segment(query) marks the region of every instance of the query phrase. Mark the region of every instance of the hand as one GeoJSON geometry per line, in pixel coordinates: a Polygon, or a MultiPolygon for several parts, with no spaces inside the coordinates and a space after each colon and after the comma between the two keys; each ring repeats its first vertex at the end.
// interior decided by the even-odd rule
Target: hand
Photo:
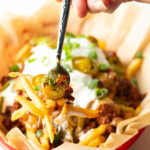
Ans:
{"type": "MultiPolygon", "coordinates": [[[[106,11],[110,9],[115,8],[117,4],[118,6],[119,2],[120,4],[122,0],[72,0],[72,4],[75,9],[76,14],[80,17],[82,18],[86,16],[88,12],[95,13],[101,12],[102,11],[106,11]]],[[[63,0],[58,0],[56,1],[60,2],[63,0]]]]}
{"type": "MultiPolygon", "coordinates": [[[[73,7],[75,8],[75,11],[78,16],[82,18],[86,16],[88,12],[95,13],[101,12],[104,11],[114,11],[117,7],[118,6],[123,2],[132,1],[130,0],[72,0],[73,7]]],[[[135,1],[147,3],[150,3],[150,0],[135,0],[135,1]]],[[[59,1],[63,1],[61,0],[56,0],[59,1]]]]}

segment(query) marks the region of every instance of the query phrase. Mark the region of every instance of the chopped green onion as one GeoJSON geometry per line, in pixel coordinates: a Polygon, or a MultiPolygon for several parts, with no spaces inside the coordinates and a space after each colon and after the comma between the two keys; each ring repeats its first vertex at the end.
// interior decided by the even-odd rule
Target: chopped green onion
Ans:
{"type": "Polygon", "coordinates": [[[34,88],[36,91],[40,91],[40,87],[36,86],[34,86],[34,88]]]}
{"type": "Polygon", "coordinates": [[[108,94],[108,90],[104,88],[97,88],[95,92],[96,94],[96,96],[100,97],[98,98],[103,98],[108,94]]]}
{"type": "Polygon", "coordinates": [[[26,130],[23,134],[25,134],[23,135],[27,137],[27,135],[26,130]]]}
{"type": "Polygon", "coordinates": [[[54,145],[57,146],[60,144],[61,139],[62,135],[62,131],[60,130],[61,131],[57,131],[57,133],[54,137],[54,145]]]}
{"type": "Polygon", "coordinates": [[[67,64],[63,64],[63,67],[69,72],[73,72],[72,68],[67,64]]]}
{"type": "Polygon", "coordinates": [[[121,76],[121,73],[119,69],[118,69],[113,65],[108,65],[108,68],[110,68],[115,72],[119,75],[117,76],[121,76]]]}
{"type": "Polygon", "coordinates": [[[37,138],[41,138],[40,137],[43,133],[41,129],[39,129],[35,132],[37,133],[35,134],[37,138]]]}
{"type": "Polygon", "coordinates": [[[89,43],[88,46],[88,48],[92,50],[96,48],[96,44],[94,43],[89,43]]]}
{"type": "Polygon", "coordinates": [[[92,59],[96,60],[97,58],[97,53],[94,51],[92,51],[88,53],[88,57],[90,57],[92,59]]]}
{"type": "Polygon", "coordinates": [[[4,97],[1,97],[0,104],[0,113],[2,113],[3,105],[4,101],[4,97]]]}
{"type": "Polygon", "coordinates": [[[68,61],[72,59],[71,53],[72,55],[72,49],[73,47],[69,38],[68,39],[67,38],[63,48],[64,52],[65,52],[66,60],[68,60],[68,61]]]}
{"type": "Polygon", "coordinates": [[[49,79],[45,82],[49,84],[47,85],[54,85],[56,83],[54,79],[50,78],[47,78],[49,79]]]}
{"type": "Polygon", "coordinates": [[[28,60],[28,63],[32,63],[32,62],[36,61],[36,58],[32,58],[28,60]]]}
{"type": "Polygon", "coordinates": [[[93,80],[88,83],[88,87],[89,89],[93,89],[97,87],[99,80],[97,79],[95,79],[93,80]]]}
{"type": "Polygon", "coordinates": [[[82,35],[77,35],[76,38],[84,38],[88,39],[88,36],[82,35]]]}
{"type": "Polygon", "coordinates": [[[10,84],[11,80],[9,81],[7,81],[4,85],[2,89],[3,92],[6,88],[7,90],[7,88],[10,84]]]}
{"type": "Polygon", "coordinates": [[[76,36],[74,34],[70,33],[66,33],[66,37],[70,38],[74,38],[76,36]]]}
{"type": "Polygon", "coordinates": [[[99,70],[102,71],[107,71],[109,69],[109,65],[107,64],[100,64],[99,66],[99,70]]]}
{"type": "Polygon", "coordinates": [[[134,87],[138,87],[138,84],[136,80],[134,79],[136,78],[131,78],[131,82],[134,87]]]}
{"type": "Polygon", "coordinates": [[[143,58],[143,56],[142,52],[137,52],[136,57],[139,58],[143,58]]]}
{"type": "Polygon", "coordinates": [[[20,69],[18,65],[15,65],[11,67],[10,70],[12,72],[16,72],[20,70],[20,69]]]}
{"type": "Polygon", "coordinates": [[[47,83],[49,85],[54,85],[56,83],[55,80],[48,77],[44,77],[42,78],[42,82],[43,84],[47,83]]]}
{"type": "Polygon", "coordinates": [[[43,84],[47,82],[46,81],[47,77],[43,77],[42,80],[42,82],[43,84]]]}
{"type": "Polygon", "coordinates": [[[50,61],[48,57],[46,56],[44,56],[42,60],[42,63],[47,66],[50,64],[50,61]]]}
{"type": "Polygon", "coordinates": [[[78,43],[72,43],[72,48],[75,48],[73,49],[78,48],[80,47],[80,44],[78,43]]]}

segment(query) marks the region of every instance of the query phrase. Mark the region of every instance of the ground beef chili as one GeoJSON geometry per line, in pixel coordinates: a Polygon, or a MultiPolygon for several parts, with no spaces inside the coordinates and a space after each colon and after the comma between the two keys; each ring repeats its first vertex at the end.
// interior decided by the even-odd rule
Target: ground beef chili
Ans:
{"type": "Polygon", "coordinates": [[[100,73],[97,77],[98,77],[99,81],[98,87],[101,88],[105,88],[109,90],[109,93],[113,93],[111,94],[116,95],[114,94],[118,91],[116,91],[119,84],[119,77],[118,76],[114,71],[110,70],[109,71],[100,73]]]}
{"type": "Polygon", "coordinates": [[[113,105],[111,104],[101,104],[99,108],[100,112],[98,113],[100,113],[98,119],[97,117],[96,121],[98,125],[103,124],[107,124],[111,122],[115,117],[118,117],[119,113],[118,115],[113,105]]]}
{"type": "Polygon", "coordinates": [[[23,94],[23,91],[18,89],[17,91],[16,89],[17,94],[20,96],[24,95],[23,94]]]}
{"type": "Polygon", "coordinates": [[[11,106],[7,106],[6,109],[5,114],[4,114],[7,118],[2,121],[3,124],[7,130],[9,130],[14,127],[18,127],[24,134],[25,132],[25,127],[22,121],[19,119],[15,121],[11,121],[11,116],[13,112],[21,107],[22,106],[18,103],[16,102],[11,106]]]}
{"type": "Polygon", "coordinates": [[[0,83],[2,86],[13,78],[9,77],[10,76],[3,76],[1,80],[0,79],[0,83]]]}
{"type": "Polygon", "coordinates": [[[106,133],[105,131],[104,136],[108,137],[111,133],[115,133],[116,131],[116,127],[111,125],[108,125],[106,129],[106,133]]]}
{"type": "Polygon", "coordinates": [[[99,126],[101,124],[106,124],[111,123],[114,118],[119,117],[120,113],[119,115],[115,110],[114,106],[111,104],[101,104],[99,108],[100,112],[99,113],[99,117],[95,119],[90,119],[88,123],[87,121],[84,131],[85,133],[89,130],[93,128],[95,128],[99,126]]]}
{"type": "Polygon", "coordinates": [[[75,98],[71,95],[73,92],[73,90],[70,86],[65,89],[65,93],[64,98],[68,100],[67,101],[68,103],[72,103],[72,100],[73,102],[75,98]]]}
{"type": "Polygon", "coordinates": [[[126,101],[127,101],[129,106],[136,108],[140,103],[142,99],[142,97],[140,93],[139,92],[138,88],[133,86],[130,82],[129,80],[125,79],[120,79],[119,84],[117,88],[117,92],[115,96],[119,97],[121,100],[126,101]]]}

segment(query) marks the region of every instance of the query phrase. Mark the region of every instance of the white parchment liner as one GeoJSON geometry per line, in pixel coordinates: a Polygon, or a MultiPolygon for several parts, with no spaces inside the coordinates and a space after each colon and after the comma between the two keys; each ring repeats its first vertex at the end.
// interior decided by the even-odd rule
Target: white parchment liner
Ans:
{"type": "MultiPolygon", "coordinates": [[[[144,59],[143,63],[141,67],[136,74],[136,78],[138,82],[140,89],[141,93],[146,93],[146,97],[144,99],[141,104],[142,108],[142,112],[136,117],[120,122],[117,128],[117,132],[110,135],[106,141],[103,145],[104,148],[90,148],[75,144],[69,143],[65,143],[60,146],[55,150],[89,150],[106,149],[111,150],[117,148],[138,133],[138,130],[147,126],[150,125],[150,18],[150,7],[142,7],[135,4],[130,3],[121,5],[113,14],[108,14],[102,13],[95,15],[90,15],[84,19],[77,18],[72,10],[71,11],[68,27],[68,31],[78,34],[92,35],[105,41],[107,46],[107,50],[117,51],[117,54],[123,63],[127,64],[132,61],[137,51],[143,51],[144,55],[144,59]]],[[[21,46],[29,39],[33,36],[38,35],[49,35],[56,36],[60,10],[60,4],[55,3],[55,2],[51,0],[37,12],[29,17],[10,15],[4,20],[0,22],[0,77],[8,72],[8,67],[15,62],[14,61],[15,55],[21,46]]]]}

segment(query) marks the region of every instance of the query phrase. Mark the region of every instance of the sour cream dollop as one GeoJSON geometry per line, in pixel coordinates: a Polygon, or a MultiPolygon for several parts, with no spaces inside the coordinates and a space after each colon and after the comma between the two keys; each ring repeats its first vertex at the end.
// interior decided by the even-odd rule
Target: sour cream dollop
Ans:
{"type": "MultiPolygon", "coordinates": [[[[39,74],[47,74],[50,70],[56,66],[56,55],[57,51],[56,50],[49,47],[45,44],[44,44],[35,47],[30,51],[33,53],[25,62],[24,70],[23,72],[24,74],[28,74],[32,76],[35,76],[39,74]]],[[[71,86],[73,89],[73,94],[72,94],[75,98],[74,105],[77,105],[83,108],[86,108],[89,103],[94,99],[96,98],[95,91],[96,90],[90,89],[87,87],[88,82],[92,81],[92,77],[89,75],[80,72],[76,70],[72,70],[72,72],[70,72],[71,82],[70,81],[71,86]]],[[[101,63],[106,64],[108,63],[102,50],[96,46],[95,46],[91,48],[91,47],[93,43],[88,40],[88,39],[84,37],[82,38],[71,38],[70,41],[72,43],[78,44],[78,47],[72,49],[71,57],[78,56],[88,56],[89,51],[93,51],[96,52],[97,56],[97,63],[101,63]]],[[[5,99],[9,97],[9,98],[12,103],[12,98],[14,98],[15,94],[13,90],[11,89],[13,85],[10,85],[7,90],[6,90],[1,94],[3,95],[5,99]]],[[[66,63],[72,68],[72,64],[70,60],[66,63]]],[[[65,52],[63,50],[62,59],[66,58],[65,52]]],[[[67,40],[65,40],[65,44],[67,44],[67,40]]]]}

